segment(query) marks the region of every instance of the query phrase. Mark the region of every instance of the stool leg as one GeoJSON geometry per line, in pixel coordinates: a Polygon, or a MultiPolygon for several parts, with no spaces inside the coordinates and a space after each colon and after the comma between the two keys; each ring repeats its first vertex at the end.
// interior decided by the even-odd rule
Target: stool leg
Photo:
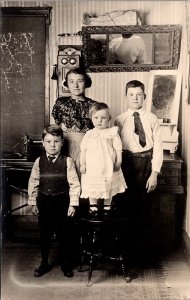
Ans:
{"type": "Polygon", "coordinates": [[[131,282],[131,277],[130,276],[126,271],[124,260],[122,256],[121,255],[119,259],[120,261],[122,270],[125,277],[125,281],[128,283],[131,282]]]}
{"type": "Polygon", "coordinates": [[[90,257],[89,266],[88,277],[88,281],[87,286],[91,286],[92,284],[91,280],[93,268],[94,262],[94,257],[93,253],[90,257]]]}
{"type": "Polygon", "coordinates": [[[82,256],[80,265],[78,269],[78,272],[83,272],[89,270],[89,266],[88,266],[85,268],[83,268],[84,263],[86,255],[86,251],[84,249],[83,251],[83,255],[82,256]]]}
{"type": "Polygon", "coordinates": [[[88,281],[87,286],[91,286],[92,285],[91,280],[92,274],[94,263],[94,257],[95,259],[94,255],[96,247],[97,234],[97,232],[95,228],[92,233],[91,247],[90,254],[91,252],[90,256],[89,265],[88,277],[88,281]]]}
{"type": "Polygon", "coordinates": [[[86,236],[84,233],[81,237],[81,260],[80,264],[78,268],[78,272],[83,272],[89,270],[89,266],[83,267],[83,266],[85,262],[85,260],[87,256],[86,246],[86,242],[88,234],[88,232],[86,236]]]}

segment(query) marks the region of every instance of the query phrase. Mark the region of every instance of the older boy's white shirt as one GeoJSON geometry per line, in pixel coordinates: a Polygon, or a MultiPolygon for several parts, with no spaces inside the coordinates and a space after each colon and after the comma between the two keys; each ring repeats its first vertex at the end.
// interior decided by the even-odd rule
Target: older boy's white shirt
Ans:
{"type": "Polygon", "coordinates": [[[134,153],[141,152],[149,150],[153,147],[152,169],[153,171],[160,172],[161,167],[163,162],[163,148],[160,130],[160,126],[157,117],[153,113],[147,112],[143,109],[138,110],[141,120],[145,132],[146,140],[146,146],[142,147],[139,143],[139,137],[134,131],[134,115],[133,117],[134,110],[128,109],[127,111],[115,118],[115,124],[119,127],[123,148],[124,150],[128,150],[134,153]]]}
{"type": "MultiPolygon", "coordinates": [[[[69,185],[69,186],[70,206],[78,206],[79,204],[80,188],[80,184],[76,170],[75,165],[72,159],[73,158],[67,157],[67,178],[69,185]]],[[[40,177],[39,160],[41,158],[37,158],[33,166],[29,180],[28,189],[28,204],[31,205],[36,205],[36,199],[38,195],[39,191],[39,181],[40,177]]]]}

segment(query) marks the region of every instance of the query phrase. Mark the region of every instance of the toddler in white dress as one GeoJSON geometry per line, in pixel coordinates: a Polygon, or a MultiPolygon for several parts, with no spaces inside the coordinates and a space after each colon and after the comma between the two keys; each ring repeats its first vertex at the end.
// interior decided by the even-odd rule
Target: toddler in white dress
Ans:
{"type": "Polygon", "coordinates": [[[90,206],[90,211],[96,211],[98,208],[97,204],[100,198],[104,200],[104,208],[110,209],[111,200],[113,196],[119,193],[123,193],[127,187],[125,181],[121,168],[122,156],[122,143],[119,135],[117,126],[109,128],[109,122],[111,118],[110,110],[106,103],[97,102],[91,105],[90,114],[94,128],[86,132],[80,146],[81,151],[80,160],[80,170],[82,175],[81,180],[81,185],[82,189],[81,198],[89,198],[90,206]]]}

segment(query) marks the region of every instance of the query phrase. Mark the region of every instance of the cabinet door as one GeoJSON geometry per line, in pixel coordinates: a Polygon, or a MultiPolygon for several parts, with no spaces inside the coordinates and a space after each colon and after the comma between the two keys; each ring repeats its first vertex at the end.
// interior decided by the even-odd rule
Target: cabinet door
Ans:
{"type": "Polygon", "coordinates": [[[2,152],[7,153],[15,152],[15,148],[19,152],[19,144],[22,143],[22,138],[25,133],[33,136],[40,135],[42,130],[47,122],[46,113],[47,99],[45,80],[46,80],[47,50],[46,45],[48,41],[47,19],[49,15],[49,10],[44,11],[39,9],[2,8],[2,30],[0,36],[1,62],[1,120],[2,142],[2,152]]]}

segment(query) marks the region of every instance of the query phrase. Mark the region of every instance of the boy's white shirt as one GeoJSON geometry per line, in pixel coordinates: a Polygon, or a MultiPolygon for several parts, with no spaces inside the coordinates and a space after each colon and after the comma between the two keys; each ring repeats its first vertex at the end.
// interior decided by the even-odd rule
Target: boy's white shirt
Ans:
{"type": "Polygon", "coordinates": [[[153,147],[152,170],[159,173],[163,162],[163,148],[160,129],[160,125],[157,118],[154,114],[150,112],[146,112],[143,108],[136,110],[129,109],[117,117],[116,118],[114,124],[118,126],[120,131],[121,141],[122,139],[123,150],[128,150],[134,153],[141,152],[149,150],[153,147]],[[139,143],[139,137],[134,131],[134,117],[133,115],[134,111],[138,111],[142,122],[146,137],[146,146],[142,147],[139,143]]]}
{"type": "MultiPolygon", "coordinates": [[[[76,170],[75,165],[72,159],[73,158],[67,157],[67,178],[69,185],[70,206],[78,206],[79,204],[80,188],[80,184],[76,170]]],[[[38,195],[39,191],[39,180],[40,176],[39,161],[40,157],[38,157],[34,163],[29,180],[28,189],[28,204],[31,205],[36,205],[36,199],[38,195]]],[[[56,159],[59,154],[58,153],[56,158],[56,159]]]]}

